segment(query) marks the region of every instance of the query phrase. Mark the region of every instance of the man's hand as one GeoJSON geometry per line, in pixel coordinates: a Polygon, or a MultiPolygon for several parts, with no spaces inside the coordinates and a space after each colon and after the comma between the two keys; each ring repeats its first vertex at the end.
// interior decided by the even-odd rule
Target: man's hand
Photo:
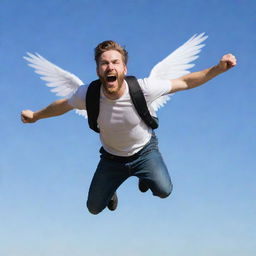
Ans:
{"type": "Polygon", "coordinates": [[[172,85],[170,92],[171,93],[172,93],[183,90],[191,89],[201,85],[220,74],[227,71],[231,68],[235,66],[237,64],[235,56],[231,54],[227,54],[222,57],[220,61],[217,65],[207,69],[198,72],[194,72],[173,80],[171,81],[172,85]]]}
{"type": "Polygon", "coordinates": [[[35,114],[36,113],[30,110],[23,110],[21,113],[21,121],[24,123],[33,123],[37,121],[39,119],[36,119],[35,114]]]}
{"type": "Polygon", "coordinates": [[[218,65],[217,65],[221,72],[225,72],[231,68],[235,66],[236,66],[236,59],[234,55],[230,54],[227,54],[223,56],[220,61],[218,65]]]}
{"type": "Polygon", "coordinates": [[[61,115],[73,109],[73,107],[68,103],[68,99],[61,99],[52,103],[45,108],[34,112],[30,110],[23,110],[21,113],[21,121],[24,123],[33,123],[41,119],[46,118],[57,116],[61,115]]]}

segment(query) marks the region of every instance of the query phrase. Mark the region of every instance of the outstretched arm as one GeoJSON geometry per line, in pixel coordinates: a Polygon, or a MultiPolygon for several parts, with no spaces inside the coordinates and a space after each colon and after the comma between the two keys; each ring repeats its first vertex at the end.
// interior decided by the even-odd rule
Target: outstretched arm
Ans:
{"type": "Polygon", "coordinates": [[[45,108],[41,110],[34,112],[30,110],[23,110],[21,113],[21,119],[23,123],[33,123],[40,119],[52,117],[56,116],[61,115],[73,109],[73,107],[68,104],[68,100],[66,99],[61,99],[52,103],[45,108]]]}
{"type": "Polygon", "coordinates": [[[237,65],[236,64],[236,57],[231,54],[225,54],[221,59],[218,65],[212,67],[198,72],[194,72],[174,80],[172,80],[172,87],[170,93],[172,93],[183,90],[191,89],[201,85],[205,83],[216,76],[224,72],[237,65]]]}

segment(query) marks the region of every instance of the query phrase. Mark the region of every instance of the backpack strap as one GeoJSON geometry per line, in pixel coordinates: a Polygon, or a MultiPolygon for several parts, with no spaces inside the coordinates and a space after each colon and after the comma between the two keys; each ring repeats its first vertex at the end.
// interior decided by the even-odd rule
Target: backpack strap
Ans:
{"type": "Polygon", "coordinates": [[[150,112],[149,112],[148,108],[144,95],[140,86],[138,82],[136,77],[132,76],[126,76],[125,79],[127,82],[128,83],[130,96],[136,110],[139,115],[145,123],[148,126],[153,129],[159,128],[158,127],[158,118],[156,117],[151,116],[150,112]]]}
{"type": "MultiPolygon", "coordinates": [[[[132,101],[137,112],[146,125],[153,129],[158,128],[158,118],[151,116],[150,112],[149,112],[145,98],[140,86],[135,76],[126,76],[125,79],[128,85],[129,89],[129,93],[132,101]]],[[[99,79],[90,83],[87,90],[86,97],[86,107],[88,118],[89,127],[93,130],[98,133],[100,132],[97,121],[100,109],[100,94],[101,82],[99,79]]]]}
{"type": "Polygon", "coordinates": [[[100,93],[101,83],[100,79],[99,79],[90,83],[87,90],[85,102],[86,104],[86,108],[88,117],[88,121],[89,127],[93,130],[98,133],[100,132],[97,121],[99,113],[100,107],[100,93]]]}

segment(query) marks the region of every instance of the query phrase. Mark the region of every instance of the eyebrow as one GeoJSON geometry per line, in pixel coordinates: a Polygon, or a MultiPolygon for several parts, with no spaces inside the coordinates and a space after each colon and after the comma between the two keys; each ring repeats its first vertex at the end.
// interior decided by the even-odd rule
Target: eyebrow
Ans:
{"type": "Polygon", "coordinates": [[[122,60],[119,59],[114,59],[109,61],[107,60],[101,60],[98,62],[103,63],[114,62],[118,62],[122,60]]]}

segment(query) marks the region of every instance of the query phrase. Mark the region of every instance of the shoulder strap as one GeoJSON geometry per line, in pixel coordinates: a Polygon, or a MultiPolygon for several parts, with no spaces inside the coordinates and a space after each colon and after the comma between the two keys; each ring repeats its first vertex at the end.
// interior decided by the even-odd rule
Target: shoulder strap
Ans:
{"type": "Polygon", "coordinates": [[[126,76],[125,79],[127,82],[128,83],[130,96],[136,110],[142,119],[146,124],[148,126],[154,129],[158,128],[158,118],[156,117],[151,116],[150,112],[149,112],[145,98],[141,88],[138,82],[136,77],[132,76],[126,76]]]}
{"type": "MultiPolygon", "coordinates": [[[[129,93],[132,101],[137,112],[146,125],[153,129],[158,128],[158,118],[151,116],[150,112],[149,112],[145,98],[140,86],[135,76],[126,76],[125,79],[129,87],[129,93]]],[[[93,130],[98,133],[100,132],[98,126],[97,121],[100,109],[100,94],[101,82],[99,79],[90,83],[87,90],[86,97],[86,107],[88,118],[89,127],[93,130]]]]}
{"type": "Polygon", "coordinates": [[[86,97],[85,102],[86,100],[86,107],[88,118],[88,123],[90,128],[96,132],[99,133],[99,130],[97,122],[98,117],[99,113],[100,103],[100,92],[101,82],[99,79],[90,83],[87,90],[86,97]]]}

